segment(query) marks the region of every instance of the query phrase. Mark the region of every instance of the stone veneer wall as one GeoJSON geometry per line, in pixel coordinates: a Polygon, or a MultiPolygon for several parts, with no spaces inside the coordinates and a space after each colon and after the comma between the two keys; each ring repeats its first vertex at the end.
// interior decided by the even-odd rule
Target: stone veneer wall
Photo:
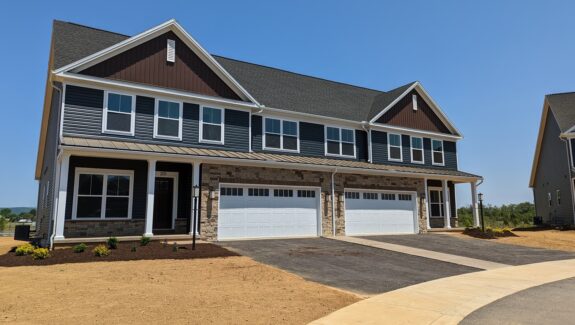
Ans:
{"type": "Polygon", "coordinates": [[[129,219],[127,220],[95,220],[97,221],[89,220],[66,220],[64,227],[64,237],[69,238],[91,237],[128,236],[141,236],[145,231],[145,219],[129,219]]]}
{"type": "MultiPolygon", "coordinates": [[[[202,164],[200,234],[203,239],[212,240],[217,239],[217,224],[219,200],[219,183],[226,183],[304,186],[321,187],[321,196],[322,236],[333,236],[332,221],[331,172],[322,172],[269,168],[202,164]],[[214,198],[210,198],[210,191],[214,191],[214,198]]],[[[335,174],[335,196],[334,200],[336,217],[336,235],[345,235],[344,200],[344,188],[416,191],[418,196],[417,206],[419,217],[419,228],[421,233],[427,230],[425,218],[426,212],[426,205],[424,204],[425,190],[423,179],[412,178],[346,174],[335,174]]]]}

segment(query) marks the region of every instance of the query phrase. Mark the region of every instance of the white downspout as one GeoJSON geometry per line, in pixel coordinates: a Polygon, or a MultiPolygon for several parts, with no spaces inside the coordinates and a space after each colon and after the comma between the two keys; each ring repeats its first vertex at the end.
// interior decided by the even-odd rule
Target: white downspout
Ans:
{"type": "Polygon", "coordinates": [[[362,122],[362,128],[367,132],[368,144],[368,162],[371,163],[372,163],[372,136],[371,129],[368,123],[369,122],[362,122]]]}
{"type": "Polygon", "coordinates": [[[331,177],[331,201],[332,217],[332,234],[335,238],[336,234],[336,226],[335,207],[335,184],[334,177],[337,172],[337,168],[332,172],[331,177]]]}
{"type": "MultiPolygon", "coordinates": [[[[59,142],[56,148],[56,161],[53,167],[52,175],[54,176],[53,188],[52,205],[52,229],[49,229],[49,249],[52,250],[55,236],[55,232],[57,224],[57,200],[56,189],[59,189],[59,160],[60,154],[58,154],[59,146],[59,142]]],[[[61,132],[61,120],[63,117],[63,111],[62,106],[63,98],[62,89],[58,88],[52,83],[51,85],[58,93],[60,101],[58,117],[58,129],[57,131],[60,144],[62,139],[61,132]]]]}

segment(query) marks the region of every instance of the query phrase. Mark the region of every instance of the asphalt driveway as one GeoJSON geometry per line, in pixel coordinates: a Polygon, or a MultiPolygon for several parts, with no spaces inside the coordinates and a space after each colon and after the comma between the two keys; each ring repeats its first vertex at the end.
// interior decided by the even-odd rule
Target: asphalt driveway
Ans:
{"type": "Polygon", "coordinates": [[[296,274],[306,279],[345,290],[365,295],[378,294],[419,283],[441,278],[480,270],[473,268],[375,248],[323,238],[308,238],[306,239],[289,239],[219,242],[218,244],[255,260],[296,274]]]}
{"type": "Polygon", "coordinates": [[[494,262],[512,265],[521,265],[555,260],[570,259],[575,258],[575,253],[537,248],[505,244],[499,244],[494,240],[483,240],[472,238],[469,239],[456,237],[452,235],[428,233],[429,234],[371,236],[361,237],[366,239],[388,243],[407,246],[450,254],[473,258],[494,262]]]}

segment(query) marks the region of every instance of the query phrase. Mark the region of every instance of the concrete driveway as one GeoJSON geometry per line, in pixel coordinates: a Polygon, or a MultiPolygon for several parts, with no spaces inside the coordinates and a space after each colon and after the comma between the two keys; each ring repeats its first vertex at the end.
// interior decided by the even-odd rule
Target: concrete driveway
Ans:
{"type": "Polygon", "coordinates": [[[374,295],[419,283],[450,276],[477,271],[477,269],[445,262],[349,243],[323,238],[310,238],[306,239],[286,239],[219,242],[218,244],[255,260],[299,275],[306,279],[363,295],[374,295]]]}
{"type": "Polygon", "coordinates": [[[412,247],[461,256],[511,265],[521,265],[556,260],[571,259],[575,258],[575,253],[537,248],[505,244],[499,244],[494,241],[471,238],[460,238],[453,235],[429,233],[430,234],[404,235],[368,236],[360,238],[376,241],[412,247]]]}

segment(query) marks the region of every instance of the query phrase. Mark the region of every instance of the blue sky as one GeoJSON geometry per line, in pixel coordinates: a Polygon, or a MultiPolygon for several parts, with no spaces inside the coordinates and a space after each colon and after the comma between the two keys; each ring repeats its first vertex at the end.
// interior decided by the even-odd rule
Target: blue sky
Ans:
{"type": "MultiPolygon", "coordinates": [[[[568,1],[412,1],[276,1],[174,1],[167,2],[149,1],[101,1],[95,2],[63,1],[5,1],[0,12],[0,27],[4,30],[0,63],[4,76],[0,81],[3,123],[0,129],[0,206],[32,206],[36,204],[37,189],[34,174],[46,74],[52,19],[59,19],[133,35],[174,17],[211,53],[376,89],[387,90],[418,79],[466,137],[458,143],[460,169],[485,176],[485,181],[479,190],[485,193],[486,202],[493,204],[511,203],[532,200],[528,182],[544,94],[575,90],[575,32],[575,3],[568,1]]],[[[469,202],[469,185],[459,185],[458,204],[469,202]]]]}

